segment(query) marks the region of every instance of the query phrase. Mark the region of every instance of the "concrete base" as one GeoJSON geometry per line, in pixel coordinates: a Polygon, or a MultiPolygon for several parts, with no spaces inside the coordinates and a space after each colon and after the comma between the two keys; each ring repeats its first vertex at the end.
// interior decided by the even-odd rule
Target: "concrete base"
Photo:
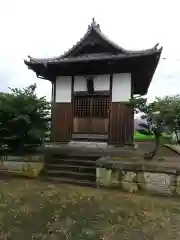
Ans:
{"type": "Polygon", "coordinates": [[[96,142],[80,141],[72,141],[68,143],[68,146],[74,147],[78,147],[91,148],[107,148],[108,146],[107,142],[96,142]]]}

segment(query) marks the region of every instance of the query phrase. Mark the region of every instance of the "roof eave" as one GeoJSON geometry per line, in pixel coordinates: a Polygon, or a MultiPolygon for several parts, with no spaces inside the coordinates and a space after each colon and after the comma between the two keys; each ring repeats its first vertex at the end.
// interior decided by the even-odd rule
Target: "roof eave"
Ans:
{"type": "Polygon", "coordinates": [[[55,60],[48,60],[50,61],[44,60],[40,60],[40,59],[36,61],[31,59],[29,60],[31,61],[24,60],[24,62],[28,67],[31,65],[37,64],[39,65],[43,65],[46,67],[49,65],[53,65],[51,64],[57,65],[65,63],[75,63],[99,61],[103,61],[114,60],[114,61],[119,60],[135,58],[140,58],[145,56],[158,55],[160,56],[163,48],[162,46],[161,48],[157,50],[153,50],[148,52],[149,51],[142,53],[137,53],[121,56],[123,55],[118,55],[110,56],[99,58],[93,57],[95,58],[73,58],[69,59],[67,58],[55,60]]]}

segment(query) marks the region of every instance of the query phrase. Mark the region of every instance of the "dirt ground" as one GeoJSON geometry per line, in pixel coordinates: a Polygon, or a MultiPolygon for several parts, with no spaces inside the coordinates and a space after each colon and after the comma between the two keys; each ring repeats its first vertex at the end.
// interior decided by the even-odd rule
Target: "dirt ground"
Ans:
{"type": "Polygon", "coordinates": [[[26,240],[35,239],[46,239],[59,240],[63,239],[84,240],[91,239],[98,240],[102,239],[107,240],[125,239],[134,240],[148,239],[159,240],[180,239],[180,203],[178,199],[168,198],[161,198],[128,194],[122,193],[116,190],[109,190],[95,189],[62,184],[53,184],[36,180],[13,179],[8,182],[0,182],[1,193],[0,194],[0,239],[26,240]]]}
{"type": "MultiPolygon", "coordinates": [[[[165,157],[163,156],[170,157],[179,157],[177,153],[176,152],[171,150],[171,149],[166,147],[162,145],[160,146],[159,147],[159,148],[157,152],[156,157],[165,157]]],[[[154,149],[154,147],[155,143],[153,142],[139,142],[137,143],[138,145],[138,150],[142,152],[142,153],[147,152],[149,152],[154,149]]]]}

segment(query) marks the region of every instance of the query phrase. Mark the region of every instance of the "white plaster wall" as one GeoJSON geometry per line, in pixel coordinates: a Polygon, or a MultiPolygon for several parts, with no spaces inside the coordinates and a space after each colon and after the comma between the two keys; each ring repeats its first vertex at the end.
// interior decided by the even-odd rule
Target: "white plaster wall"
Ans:
{"type": "MultiPolygon", "coordinates": [[[[109,74],[105,74],[103,75],[97,75],[93,76],[94,78],[94,91],[101,91],[110,90],[110,76],[109,74]]],[[[75,92],[82,91],[87,91],[87,87],[86,80],[87,76],[75,76],[74,79],[74,90],[75,92]]]]}
{"type": "Polygon", "coordinates": [[[85,76],[75,76],[74,79],[74,90],[75,92],[82,91],[87,91],[87,87],[86,80],[85,76]]]}
{"type": "Polygon", "coordinates": [[[55,102],[60,102],[64,103],[71,102],[71,85],[72,77],[70,76],[58,76],[56,79],[56,92],[55,96],[56,96],[55,102]]]}
{"type": "Polygon", "coordinates": [[[110,75],[108,74],[104,74],[106,75],[96,75],[94,78],[94,90],[97,91],[101,91],[110,90],[110,75]]]}
{"type": "Polygon", "coordinates": [[[118,74],[113,74],[112,92],[112,102],[126,101],[130,101],[129,100],[131,96],[131,74],[129,73],[122,73],[118,74]]]}

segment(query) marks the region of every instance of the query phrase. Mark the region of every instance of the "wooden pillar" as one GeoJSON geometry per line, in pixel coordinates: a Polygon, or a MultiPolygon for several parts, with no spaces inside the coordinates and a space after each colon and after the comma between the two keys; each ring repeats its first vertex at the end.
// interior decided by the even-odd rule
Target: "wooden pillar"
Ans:
{"type": "Polygon", "coordinates": [[[72,130],[72,104],[70,103],[54,103],[52,106],[52,141],[57,142],[68,142],[71,140],[72,130]]]}
{"type": "Polygon", "coordinates": [[[51,140],[54,142],[67,142],[71,141],[72,135],[72,104],[71,100],[72,84],[72,78],[71,76],[65,77],[61,76],[63,77],[57,77],[55,81],[54,90],[54,100],[52,104],[52,110],[51,108],[52,114],[52,135],[51,140]]]}
{"type": "Polygon", "coordinates": [[[132,144],[133,142],[134,129],[133,124],[133,113],[132,108],[124,103],[116,102],[115,101],[112,105],[110,117],[110,121],[109,140],[109,144],[115,145],[119,145],[121,146],[127,144],[132,144]]]}
{"type": "Polygon", "coordinates": [[[133,94],[133,90],[132,88],[133,86],[131,74],[127,73],[120,73],[118,74],[111,74],[110,82],[110,86],[111,96],[112,102],[110,115],[109,134],[109,144],[116,145],[120,145],[122,146],[126,144],[132,144],[133,142],[134,130],[134,116],[132,107],[128,104],[129,100],[132,96],[133,94]]]}

